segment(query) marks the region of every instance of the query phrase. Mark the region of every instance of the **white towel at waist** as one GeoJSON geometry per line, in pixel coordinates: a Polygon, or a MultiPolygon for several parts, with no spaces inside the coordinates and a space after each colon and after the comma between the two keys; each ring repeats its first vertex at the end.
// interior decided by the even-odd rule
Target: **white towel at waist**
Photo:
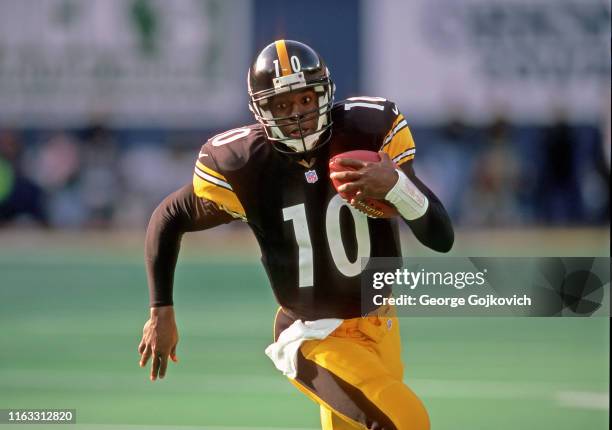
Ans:
{"type": "Polygon", "coordinates": [[[310,321],[305,321],[297,320],[286,329],[281,332],[277,341],[266,348],[265,353],[274,363],[277,369],[290,378],[294,380],[297,375],[297,354],[300,346],[305,340],[324,339],[343,323],[343,319],[330,319],[310,321]]]}

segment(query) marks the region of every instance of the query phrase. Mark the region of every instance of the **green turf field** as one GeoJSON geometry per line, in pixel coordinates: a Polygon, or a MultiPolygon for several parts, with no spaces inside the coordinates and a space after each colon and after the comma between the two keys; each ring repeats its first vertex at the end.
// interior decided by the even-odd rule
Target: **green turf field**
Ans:
{"type": "MultiPolygon", "coordinates": [[[[262,352],[271,340],[271,323],[276,306],[256,256],[244,251],[237,260],[227,257],[242,243],[227,243],[227,251],[207,249],[187,250],[177,272],[175,298],[180,336],[178,366],[171,362],[166,380],[150,383],[146,371],[138,367],[136,349],[147,314],[147,296],[141,255],[132,247],[121,245],[99,246],[100,236],[74,244],[56,239],[20,246],[0,238],[0,408],[77,408],[77,425],[50,427],[54,429],[168,429],[172,428],[225,429],[318,429],[318,408],[286,382],[262,352]]],[[[607,319],[448,318],[430,319],[405,318],[401,320],[407,383],[422,397],[431,415],[433,429],[513,429],[608,429],[608,386],[609,332],[607,319]]],[[[4,426],[0,428],[38,429],[42,426],[4,426]]]]}

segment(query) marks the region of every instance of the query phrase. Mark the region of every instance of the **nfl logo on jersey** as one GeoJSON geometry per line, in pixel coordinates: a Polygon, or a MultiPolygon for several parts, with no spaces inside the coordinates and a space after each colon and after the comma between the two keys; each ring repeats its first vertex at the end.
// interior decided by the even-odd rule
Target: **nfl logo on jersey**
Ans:
{"type": "Polygon", "coordinates": [[[313,183],[317,182],[318,178],[317,173],[315,170],[310,170],[306,172],[305,173],[306,181],[309,183],[313,183]]]}

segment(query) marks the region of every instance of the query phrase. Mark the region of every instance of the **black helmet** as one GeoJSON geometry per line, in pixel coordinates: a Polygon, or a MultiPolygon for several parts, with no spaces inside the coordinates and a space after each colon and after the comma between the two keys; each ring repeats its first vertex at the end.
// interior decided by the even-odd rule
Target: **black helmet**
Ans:
{"type": "Polygon", "coordinates": [[[276,149],[288,153],[303,153],[311,151],[318,142],[322,134],[331,127],[331,111],[334,100],[334,85],[330,78],[330,74],[322,58],[310,47],[300,42],[289,40],[278,40],[264,48],[258,56],[249,70],[248,77],[248,91],[250,99],[249,106],[257,121],[263,125],[269,141],[284,143],[285,147],[275,145],[276,149]],[[270,98],[276,95],[291,91],[300,91],[306,88],[312,88],[318,96],[318,108],[300,115],[280,117],[273,117],[269,106],[270,98]],[[283,134],[279,126],[295,125],[302,131],[301,121],[318,117],[316,129],[296,139],[283,134]]]}

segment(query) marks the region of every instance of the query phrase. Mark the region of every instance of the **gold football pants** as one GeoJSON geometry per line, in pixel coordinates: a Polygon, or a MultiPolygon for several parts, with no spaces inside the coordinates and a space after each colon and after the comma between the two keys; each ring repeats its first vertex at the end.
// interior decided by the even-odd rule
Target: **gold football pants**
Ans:
{"type": "MultiPolygon", "coordinates": [[[[379,315],[345,320],[331,335],[322,340],[308,340],[303,343],[298,353],[296,379],[289,379],[298,389],[320,405],[322,430],[364,430],[426,430],[430,428],[428,415],[422,402],[403,382],[403,365],[401,359],[401,347],[398,321],[393,308],[388,308],[379,315]]],[[[294,319],[280,308],[275,319],[275,341],[283,330],[293,323],[294,319]]]]}

